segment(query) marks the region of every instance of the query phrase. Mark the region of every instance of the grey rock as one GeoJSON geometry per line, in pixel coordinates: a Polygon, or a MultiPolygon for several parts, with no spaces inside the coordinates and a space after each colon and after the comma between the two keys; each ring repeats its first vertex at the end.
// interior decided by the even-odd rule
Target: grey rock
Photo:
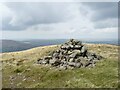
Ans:
{"type": "Polygon", "coordinates": [[[72,67],[75,67],[76,63],[74,62],[68,62],[68,65],[72,67]]]}
{"type": "Polygon", "coordinates": [[[81,46],[79,45],[75,45],[74,48],[77,49],[81,49],[81,46]]]}
{"type": "Polygon", "coordinates": [[[74,47],[74,46],[70,44],[69,46],[72,50],[74,47]]]}
{"type": "Polygon", "coordinates": [[[86,67],[87,63],[88,65],[88,60],[84,59],[83,59],[80,61],[81,65],[81,66],[86,67]]]}
{"type": "Polygon", "coordinates": [[[77,55],[77,53],[72,53],[72,54],[68,56],[71,58],[75,58],[77,55]]]}
{"type": "Polygon", "coordinates": [[[96,59],[101,60],[103,57],[99,55],[95,57],[98,58],[96,59]]]}
{"type": "Polygon", "coordinates": [[[50,60],[49,61],[49,62],[51,65],[55,63],[56,59],[54,58],[50,60]]]}
{"type": "Polygon", "coordinates": [[[68,51],[67,55],[68,54],[69,55],[73,53],[72,51],[68,51]]]}
{"type": "Polygon", "coordinates": [[[49,60],[43,60],[42,59],[41,64],[48,64],[49,62],[49,60]]]}
{"type": "Polygon", "coordinates": [[[86,46],[82,46],[81,51],[81,53],[83,53],[87,51],[87,47],[86,46]]]}
{"type": "Polygon", "coordinates": [[[70,46],[68,45],[64,45],[60,47],[62,48],[61,49],[69,50],[70,48],[70,46]]]}
{"type": "Polygon", "coordinates": [[[55,52],[53,55],[54,58],[59,58],[59,53],[55,52]]]}
{"type": "Polygon", "coordinates": [[[69,61],[70,62],[74,62],[75,61],[74,58],[70,58],[69,61]]]}
{"type": "Polygon", "coordinates": [[[75,67],[79,68],[83,65],[81,63],[75,63],[75,67]]]}
{"type": "Polygon", "coordinates": [[[59,60],[55,60],[55,62],[50,65],[57,66],[61,64],[61,61],[59,60]]]}
{"type": "Polygon", "coordinates": [[[61,65],[67,64],[67,61],[63,60],[61,60],[61,65]]]}
{"type": "Polygon", "coordinates": [[[90,60],[94,60],[95,57],[93,56],[89,56],[88,59],[90,60]]]}
{"type": "Polygon", "coordinates": [[[52,56],[45,56],[44,59],[52,59],[52,56]]]}
{"type": "Polygon", "coordinates": [[[42,59],[38,59],[37,62],[37,64],[41,64],[42,63],[42,59]]]}
{"type": "Polygon", "coordinates": [[[74,62],[78,63],[82,60],[78,58],[74,60],[76,61],[74,62]]]}
{"type": "Polygon", "coordinates": [[[79,50],[74,50],[71,52],[79,54],[82,52],[79,50]]]}
{"type": "Polygon", "coordinates": [[[65,70],[69,68],[73,68],[71,69],[75,68],[86,67],[93,66],[91,67],[95,66],[96,60],[98,61],[102,59],[103,57],[99,55],[97,55],[94,53],[88,52],[88,50],[86,46],[81,43],[83,42],[72,39],[70,39],[69,41],[61,45],[59,49],[50,54],[48,55],[50,56],[45,56],[44,58],[40,59],[37,60],[37,64],[44,64],[46,65],[50,64],[52,66],[57,68],[57,67],[61,69],[65,69],[65,70]]]}
{"type": "Polygon", "coordinates": [[[60,69],[66,70],[67,69],[67,65],[63,64],[65,65],[60,65],[60,69]]]}

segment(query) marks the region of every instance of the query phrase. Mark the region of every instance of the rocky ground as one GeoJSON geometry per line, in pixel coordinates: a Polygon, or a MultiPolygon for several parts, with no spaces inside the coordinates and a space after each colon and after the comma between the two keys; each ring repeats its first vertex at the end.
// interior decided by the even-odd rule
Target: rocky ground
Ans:
{"type": "Polygon", "coordinates": [[[40,58],[37,60],[37,64],[42,64],[47,65],[45,64],[49,65],[48,64],[57,68],[61,69],[65,69],[65,70],[69,68],[71,69],[75,68],[88,67],[94,67],[97,61],[101,61],[99,60],[103,59],[103,57],[99,55],[94,54],[96,53],[89,52],[86,46],[81,43],[83,42],[79,41],[73,39],[71,39],[65,43],[59,46],[61,47],[57,49],[59,50],[54,51],[51,55],[47,56],[44,56],[44,58],[40,58]]]}
{"type": "Polygon", "coordinates": [[[88,48],[89,52],[94,53],[103,57],[105,57],[98,62],[97,62],[95,67],[86,67],[76,68],[64,70],[65,69],[59,70],[58,69],[60,68],[52,67],[51,65],[47,64],[38,64],[35,62],[41,58],[45,58],[43,57],[53,55],[53,52],[57,51],[60,47],[60,45],[47,46],[35,48],[32,49],[19,52],[17,52],[5,53],[1,54],[2,58],[2,72],[3,78],[2,76],[3,83],[3,87],[6,88],[12,87],[15,88],[23,88],[21,87],[28,88],[45,88],[43,87],[52,88],[64,87],[67,88],[88,88],[86,87],[93,88],[108,88],[117,87],[118,85],[118,46],[113,45],[101,44],[83,44],[88,48]]]}

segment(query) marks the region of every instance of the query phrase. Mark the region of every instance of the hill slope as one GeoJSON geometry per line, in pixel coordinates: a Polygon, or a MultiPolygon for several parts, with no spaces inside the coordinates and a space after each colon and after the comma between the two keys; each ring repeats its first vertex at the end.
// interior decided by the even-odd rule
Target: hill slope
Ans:
{"type": "Polygon", "coordinates": [[[4,53],[0,55],[2,55],[3,69],[3,87],[5,88],[12,87],[19,88],[23,87],[30,88],[45,88],[43,87],[54,88],[62,87],[71,88],[84,88],[88,87],[98,88],[106,88],[117,87],[118,85],[118,46],[113,45],[97,44],[89,44],[85,45],[87,46],[89,51],[94,52],[103,56],[106,58],[98,62],[96,66],[92,68],[81,68],[70,70],[62,70],[60,71],[56,68],[54,68],[50,66],[37,65],[36,62],[37,59],[49,54],[50,54],[60,46],[55,45],[51,46],[47,46],[35,48],[28,50],[18,52],[4,53]]]}
{"type": "Polygon", "coordinates": [[[8,52],[19,51],[28,49],[33,48],[33,45],[22,42],[18,41],[10,40],[0,40],[0,45],[3,45],[1,46],[0,47],[0,52],[8,52]]]}

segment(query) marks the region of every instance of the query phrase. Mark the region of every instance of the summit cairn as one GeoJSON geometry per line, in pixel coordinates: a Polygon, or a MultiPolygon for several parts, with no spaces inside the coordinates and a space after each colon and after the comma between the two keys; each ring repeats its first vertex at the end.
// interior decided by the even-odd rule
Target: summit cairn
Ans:
{"type": "Polygon", "coordinates": [[[81,41],[73,40],[75,39],[70,39],[69,41],[61,45],[59,49],[53,52],[54,53],[50,56],[45,56],[44,58],[40,59],[37,60],[37,63],[40,64],[50,64],[52,66],[57,67],[63,69],[74,68],[78,68],[91,66],[91,67],[95,66],[96,61],[101,60],[102,58],[102,56],[97,55],[94,53],[90,53],[85,45],[83,45],[81,41]]]}

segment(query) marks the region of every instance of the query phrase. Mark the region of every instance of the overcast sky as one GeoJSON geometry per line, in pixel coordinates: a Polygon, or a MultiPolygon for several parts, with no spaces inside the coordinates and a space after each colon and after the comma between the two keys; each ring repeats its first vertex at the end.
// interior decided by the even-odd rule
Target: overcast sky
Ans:
{"type": "Polygon", "coordinates": [[[16,2],[12,2],[10,3],[1,3],[0,6],[0,13],[2,13],[2,38],[0,35],[0,38],[9,39],[67,39],[71,38],[82,39],[90,40],[88,39],[96,40],[117,39],[118,29],[118,3],[116,2],[83,2],[85,3],[79,2],[75,2],[77,3],[71,2],[44,2],[16,2]]]}

